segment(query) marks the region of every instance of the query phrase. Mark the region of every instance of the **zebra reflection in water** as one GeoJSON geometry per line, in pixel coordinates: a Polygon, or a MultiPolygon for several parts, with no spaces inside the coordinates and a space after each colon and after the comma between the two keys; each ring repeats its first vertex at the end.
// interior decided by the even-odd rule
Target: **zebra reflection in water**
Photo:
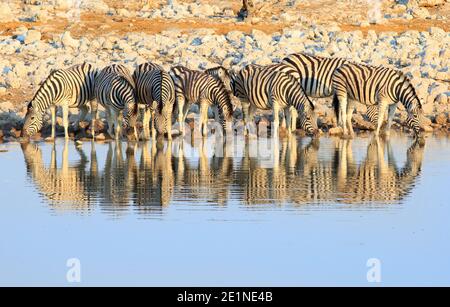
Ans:
{"type": "Polygon", "coordinates": [[[48,164],[44,162],[42,151],[38,144],[24,143],[21,145],[26,165],[27,174],[44,200],[50,204],[52,209],[56,211],[70,209],[76,210],[81,212],[89,209],[90,204],[92,197],[91,190],[85,188],[92,186],[91,180],[96,177],[86,171],[86,167],[89,161],[82,149],[78,148],[76,150],[80,158],[78,162],[74,165],[69,165],[68,143],[67,140],[64,144],[62,152],[62,163],[58,167],[56,146],[54,143],[51,148],[50,162],[48,164]]]}
{"type": "Polygon", "coordinates": [[[87,212],[98,205],[102,212],[119,217],[132,211],[142,214],[162,213],[167,206],[179,206],[201,204],[225,206],[236,202],[247,206],[271,204],[301,206],[342,203],[368,206],[401,202],[411,192],[420,176],[424,147],[414,141],[407,151],[404,166],[398,167],[389,139],[375,138],[369,141],[361,161],[356,158],[355,145],[352,140],[328,139],[321,144],[318,139],[300,138],[292,136],[273,143],[267,149],[259,140],[243,140],[242,146],[230,143],[212,142],[205,140],[190,144],[181,139],[171,141],[136,143],[129,144],[113,142],[105,144],[88,144],[75,148],[77,160],[69,164],[69,141],[62,145],[62,164],[57,163],[57,151],[61,144],[52,144],[49,164],[45,162],[41,148],[36,144],[23,144],[22,148],[28,176],[42,198],[53,210],[87,212]],[[87,147],[91,150],[90,155],[84,154],[87,147]],[[260,154],[264,148],[266,155],[260,154]]]}

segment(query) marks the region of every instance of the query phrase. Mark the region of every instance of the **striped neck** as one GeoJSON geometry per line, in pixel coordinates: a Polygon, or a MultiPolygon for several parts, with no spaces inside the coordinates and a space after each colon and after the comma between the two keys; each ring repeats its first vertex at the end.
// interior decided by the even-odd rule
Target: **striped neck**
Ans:
{"type": "Polygon", "coordinates": [[[411,114],[416,114],[417,110],[421,108],[421,106],[419,98],[418,98],[415,90],[411,83],[405,78],[405,79],[398,84],[397,89],[397,98],[404,106],[407,111],[411,114]]]}
{"type": "Polygon", "coordinates": [[[232,111],[232,107],[231,100],[228,94],[228,93],[222,83],[216,82],[214,83],[216,83],[212,88],[212,92],[211,90],[212,97],[211,97],[213,104],[218,106],[222,111],[221,113],[223,113],[224,119],[228,119],[231,117],[232,111]]]}
{"type": "Polygon", "coordinates": [[[297,110],[301,110],[305,112],[308,112],[312,106],[312,102],[309,99],[304,93],[303,95],[303,90],[298,86],[294,87],[293,87],[290,95],[287,95],[288,99],[287,103],[290,105],[294,106],[297,110]]]}
{"type": "Polygon", "coordinates": [[[40,87],[33,98],[30,103],[33,108],[36,112],[42,113],[46,111],[50,106],[56,103],[57,98],[57,94],[54,88],[57,87],[61,87],[62,85],[55,77],[54,79],[54,74],[51,74],[44,82],[40,87]]]}

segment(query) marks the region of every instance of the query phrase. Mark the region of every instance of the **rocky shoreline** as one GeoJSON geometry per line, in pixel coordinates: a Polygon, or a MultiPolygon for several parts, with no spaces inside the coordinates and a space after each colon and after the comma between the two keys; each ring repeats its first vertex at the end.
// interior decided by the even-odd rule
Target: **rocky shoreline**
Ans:
{"type": "MultiPolygon", "coordinates": [[[[450,129],[450,33],[439,27],[431,27],[425,31],[412,30],[400,32],[378,32],[364,29],[365,24],[361,24],[361,30],[343,31],[339,25],[333,24],[324,25],[304,18],[298,14],[298,18],[290,20],[290,24],[281,31],[270,33],[254,29],[249,32],[239,31],[230,31],[224,34],[218,34],[213,29],[197,28],[188,31],[176,28],[164,30],[155,34],[137,32],[121,34],[101,32],[95,37],[77,37],[68,30],[50,37],[38,27],[19,26],[6,36],[0,30],[0,131],[0,141],[15,137],[20,130],[27,102],[52,69],[69,67],[83,62],[88,62],[99,68],[114,62],[121,63],[132,69],[143,62],[152,61],[168,69],[174,65],[184,65],[192,69],[207,69],[218,65],[237,70],[250,63],[267,64],[278,62],[286,55],[297,52],[306,52],[312,55],[342,57],[353,61],[375,65],[382,65],[398,69],[410,76],[422,101],[425,114],[429,120],[426,130],[440,129],[446,131],[450,129]]],[[[104,14],[140,18],[187,18],[191,16],[202,18],[213,15],[232,16],[233,11],[229,8],[181,4],[179,9],[169,6],[153,9],[148,8],[149,14],[144,14],[145,10],[126,12],[119,9],[111,9],[103,2],[95,1],[96,5],[85,9],[104,14]]],[[[334,125],[330,99],[323,99],[318,104],[319,126],[326,132],[334,125]]],[[[358,129],[371,129],[363,119],[366,107],[358,105],[354,120],[358,129]]],[[[23,16],[14,12],[15,7],[10,4],[0,4],[0,16],[8,16],[6,6],[10,7],[12,21],[23,16]]],[[[394,120],[399,130],[407,113],[400,107],[394,120]]],[[[50,10],[30,3],[29,7],[36,7],[37,21],[46,19],[38,12],[50,10]]],[[[404,6],[407,13],[412,2],[407,0],[405,4],[394,4],[404,6]]],[[[432,18],[440,20],[447,18],[438,14],[432,18]]],[[[59,10],[61,14],[69,14],[70,10],[59,10]]],[[[372,22],[383,23],[386,17],[372,22]]],[[[388,18],[404,18],[397,14],[388,18]]],[[[246,23],[259,22],[249,19],[246,23]]]]}

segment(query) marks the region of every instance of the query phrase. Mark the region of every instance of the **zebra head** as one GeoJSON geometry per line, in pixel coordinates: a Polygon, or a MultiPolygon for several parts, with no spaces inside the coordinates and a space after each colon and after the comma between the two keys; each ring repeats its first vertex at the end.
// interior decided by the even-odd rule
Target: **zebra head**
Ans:
{"type": "Polygon", "coordinates": [[[423,112],[421,100],[417,94],[415,89],[408,78],[404,75],[402,75],[403,79],[398,87],[398,91],[397,96],[399,100],[404,106],[408,113],[408,116],[406,120],[406,125],[414,130],[416,136],[418,136],[420,132],[421,128],[421,123],[423,123],[423,112]]]}
{"type": "Polygon", "coordinates": [[[155,114],[154,122],[155,124],[155,128],[158,134],[170,133],[167,129],[167,123],[172,120],[172,115],[171,117],[172,112],[173,104],[165,104],[161,110],[160,111],[157,107],[155,114]]]}
{"type": "Polygon", "coordinates": [[[42,128],[43,124],[43,117],[44,113],[35,109],[37,108],[33,107],[33,106],[32,102],[30,102],[27,107],[27,112],[25,116],[24,123],[22,130],[22,137],[28,137],[32,136],[38,132],[42,128]]]}
{"type": "Polygon", "coordinates": [[[298,83],[293,79],[289,80],[291,84],[294,84],[293,90],[291,92],[288,103],[296,108],[299,116],[300,127],[309,135],[317,135],[319,132],[317,125],[317,120],[315,112],[315,107],[313,103],[305,93],[298,83]]]}
{"type": "Polygon", "coordinates": [[[408,113],[405,123],[407,127],[412,128],[416,136],[419,136],[421,129],[421,125],[423,114],[422,108],[421,108],[415,113],[411,113],[413,114],[408,113]]]}
{"type": "Polygon", "coordinates": [[[303,109],[302,112],[299,112],[300,127],[309,135],[314,135],[315,137],[318,133],[317,120],[315,112],[315,108],[314,105],[308,97],[307,100],[303,105],[303,109]]]}

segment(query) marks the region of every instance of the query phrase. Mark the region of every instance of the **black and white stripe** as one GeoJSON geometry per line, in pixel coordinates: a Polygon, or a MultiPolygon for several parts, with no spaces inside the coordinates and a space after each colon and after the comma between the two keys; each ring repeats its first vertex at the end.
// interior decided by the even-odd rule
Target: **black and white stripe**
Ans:
{"type": "Polygon", "coordinates": [[[171,77],[160,65],[149,62],[139,65],[136,69],[133,76],[136,86],[137,100],[138,104],[145,107],[145,113],[143,123],[145,135],[149,135],[149,122],[151,127],[153,138],[156,133],[162,134],[167,133],[170,140],[171,138],[172,114],[175,101],[175,87],[171,77]]]}
{"type": "Polygon", "coordinates": [[[195,103],[200,105],[200,122],[202,135],[206,137],[207,129],[207,111],[209,106],[213,106],[217,107],[219,116],[215,119],[220,121],[225,133],[231,129],[232,121],[232,106],[229,94],[226,89],[223,83],[217,80],[213,77],[203,72],[192,70],[182,66],[176,66],[171,69],[171,74],[175,84],[176,97],[178,109],[178,120],[180,127],[180,132],[184,135],[184,121],[191,104],[195,103]]]}
{"type": "MultiPolygon", "coordinates": [[[[277,64],[268,66],[249,65],[244,68],[238,73],[232,77],[232,86],[234,95],[242,100],[243,112],[245,114],[244,121],[247,131],[249,122],[253,120],[253,116],[256,109],[269,110],[273,111],[274,119],[274,135],[277,135],[279,123],[279,111],[292,106],[299,112],[301,128],[310,134],[317,133],[317,127],[314,112],[314,106],[305,94],[297,80],[288,73],[278,70],[281,67],[277,64]]],[[[287,128],[290,132],[291,125],[287,128]]],[[[290,112],[286,112],[288,117],[290,112]]],[[[289,118],[287,122],[292,122],[289,118]]]]}
{"type": "Polygon", "coordinates": [[[206,74],[210,75],[216,79],[222,81],[222,82],[227,90],[230,94],[232,93],[231,82],[231,76],[229,72],[225,67],[221,66],[217,66],[217,67],[210,68],[205,70],[206,74]]]}
{"type": "MultiPolygon", "coordinates": [[[[63,111],[63,122],[65,133],[65,137],[68,138],[68,118],[69,108],[79,108],[81,113],[78,122],[84,119],[88,110],[88,103],[90,103],[92,115],[92,121],[95,120],[97,108],[94,98],[94,82],[97,71],[89,64],[86,63],[74,66],[67,69],[60,69],[52,71],[45,81],[43,82],[33,98],[28,105],[23,127],[22,134],[24,137],[31,136],[40,131],[43,125],[45,111],[50,108],[52,116],[52,138],[55,138],[56,110],[56,106],[61,106],[63,111]]],[[[91,132],[95,133],[93,127],[91,132]]]]}
{"type": "Polygon", "coordinates": [[[378,119],[376,131],[376,135],[378,135],[387,110],[388,112],[388,120],[386,131],[388,134],[396,109],[399,102],[403,104],[408,113],[408,123],[418,136],[420,129],[420,118],[422,111],[422,106],[414,88],[408,78],[401,72],[393,69],[380,66],[378,67],[360,64],[350,63],[346,63],[336,70],[332,79],[334,92],[333,103],[339,124],[343,129],[345,135],[347,135],[347,128],[352,136],[354,134],[351,122],[351,117],[355,106],[354,102],[357,101],[368,106],[376,106],[378,109],[378,119]]]}
{"type": "MultiPolygon", "coordinates": [[[[290,72],[301,84],[302,88],[309,97],[318,98],[324,98],[332,96],[333,92],[332,77],[335,70],[348,62],[349,61],[343,58],[327,57],[314,56],[303,53],[295,53],[284,58],[281,63],[292,68],[290,72]]],[[[367,106],[367,110],[366,114],[369,121],[376,126],[378,119],[378,115],[377,108],[372,106],[367,106]]]]}
{"type": "MultiPolygon", "coordinates": [[[[98,102],[104,107],[108,123],[108,132],[112,137],[113,131],[113,125],[115,130],[115,138],[118,139],[122,130],[122,122],[126,129],[130,124],[127,119],[129,118],[128,112],[136,112],[137,106],[135,96],[135,85],[130,72],[125,66],[118,64],[113,64],[102,69],[96,78],[95,85],[95,96],[98,102]],[[124,117],[124,111],[127,112],[124,117]]],[[[135,135],[137,136],[136,128],[134,125],[135,135]]]]}

